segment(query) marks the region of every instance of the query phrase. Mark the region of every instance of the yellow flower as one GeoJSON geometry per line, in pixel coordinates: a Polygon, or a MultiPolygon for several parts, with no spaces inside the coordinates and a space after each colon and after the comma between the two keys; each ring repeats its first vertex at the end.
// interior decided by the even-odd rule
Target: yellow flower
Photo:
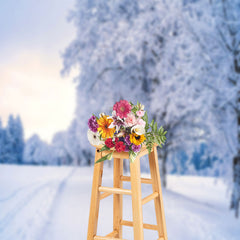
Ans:
{"type": "Polygon", "coordinates": [[[113,121],[113,119],[108,119],[109,116],[107,115],[103,115],[97,120],[98,126],[99,124],[98,130],[101,135],[101,137],[105,139],[106,138],[112,138],[114,134],[115,130],[115,126],[114,128],[109,128],[110,125],[113,121]]]}
{"type": "Polygon", "coordinates": [[[132,133],[131,135],[130,133],[130,139],[131,143],[136,144],[134,145],[139,145],[144,142],[146,138],[145,139],[145,135],[141,134],[143,135],[137,135],[136,133],[132,133]]]}

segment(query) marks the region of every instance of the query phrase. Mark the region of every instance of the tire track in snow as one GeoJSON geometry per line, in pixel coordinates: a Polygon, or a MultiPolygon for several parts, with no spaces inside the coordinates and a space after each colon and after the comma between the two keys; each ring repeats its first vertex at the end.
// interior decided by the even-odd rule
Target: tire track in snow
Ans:
{"type": "Polygon", "coordinates": [[[7,213],[0,221],[0,233],[5,229],[7,225],[11,223],[11,222],[18,213],[28,206],[28,204],[36,198],[37,198],[39,193],[45,188],[50,186],[54,181],[50,181],[48,182],[43,184],[36,188],[28,194],[19,202],[12,208],[12,210],[7,213]]]}
{"type": "Polygon", "coordinates": [[[38,237],[37,236],[36,240],[42,240],[46,238],[44,236],[51,223],[51,219],[53,219],[54,215],[58,208],[59,204],[58,204],[60,200],[63,193],[67,183],[69,180],[74,174],[77,169],[78,168],[73,168],[67,176],[67,177],[64,178],[59,185],[54,198],[52,202],[51,206],[49,209],[47,216],[48,219],[47,219],[39,232],[38,237]]]}
{"type": "Polygon", "coordinates": [[[40,184],[37,182],[33,183],[32,183],[21,187],[13,191],[12,193],[5,197],[1,198],[0,197],[0,202],[3,202],[8,201],[12,199],[17,195],[22,192],[22,191],[35,186],[40,184]]]}
{"type": "Polygon", "coordinates": [[[68,179],[73,173],[74,169],[67,173],[63,178],[57,181],[53,180],[46,182],[36,188],[32,191],[26,195],[19,201],[14,206],[0,221],[0,239],[9,240],[22,240],[26,239],[30,240],[37,239],[36,236],[38,236],[39,229],[42,229],[42,226],[45,225],[46,219],[48,219],[49,209],[51,209],[57,195],[61,192],[65,185],[65,183],[68,179]],[[28,217],[24,222],[18,221],[19,218],[26,213],[28,217]],[[30,204],[33,209],[28,213],[30,204]],[[13,226],[16,222],[17,220],[17,225],[13,226]],[[47,200],[46,197],[50,198],[50,202],[48,198],[47,200]]]}

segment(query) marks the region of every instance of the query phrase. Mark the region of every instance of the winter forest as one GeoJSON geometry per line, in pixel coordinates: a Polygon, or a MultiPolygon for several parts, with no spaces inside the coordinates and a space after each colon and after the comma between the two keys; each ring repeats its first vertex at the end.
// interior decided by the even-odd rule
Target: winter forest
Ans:
{"type": "MultiPolygon", "coordinates": [[[[60,166],[65,165],[85,167],[94,165],[94,149],[87,140],[87,122],[90,116],[101,112],[110,113],[110,109],[113,104],[121,99],[126,99],[135,103],[139,101],[144,104],[150,119],[154,119],[167,130],[167,141],[163,148],[158,150],[161,177],[164,187],[169,188],[167,175],[202,176],[221,178],[231,193],[227,203],[238,218],[240,195],[240,2],[236,0],[175,0],[169,1],[161,0],[157,1],[153,0],[97,0],[77,0],[68,16],[69,24],[74,25],[76,32],[75,37],[63,51],[61,56],[63,65],[61,72],[62,76],[69,75],[73,69],[77,69],[78,74],[73,80],[76,85],[76,104],[75,115],[66,131],[56,132],[50,143],[46,143],[36,134],[24,141],[24,127],[21,121],[21,116],[10,115],[6,126],[0,125],[0,164],[43,165],[60,166]]],[[[143,160],[141,167],[146,173],[149,169],[143,160]]],[[[107,166],[111,167],[113,162],[109,161],[107,166]]],[[[125,163],[125,172],[128,168],[128,163],[125,163]]]]}

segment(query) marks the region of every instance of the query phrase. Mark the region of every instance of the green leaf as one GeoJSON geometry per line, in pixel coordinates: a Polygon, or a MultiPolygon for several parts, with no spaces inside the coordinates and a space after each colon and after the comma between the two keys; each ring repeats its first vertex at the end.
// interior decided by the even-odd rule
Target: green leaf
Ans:
{"type": "Polygon", "coordinates": [[[150,124],[151,128],[153,128],[154,120],[152,120],[150,124]]]}
{"type": "Polygon", "coordinates": [[[138,154],[139,153],[135,153],[134,151],[129,151],[129,158],[132,163],[133,163],[136,158],[138,154]]]}
{"type": "Polygon", "coordinates": [[[155,124],[153,126],[153,131],[156,132],[157,132],[157,122],[155,122],[155,124]]]}
{"type": "Polygon", "coordinates": [[[110,147],[109,149],[106,145],[102,147],[99,151],[100,152],[105,151],[110,149],[110,147]]]}
{"type": "Polygon", "coordinates": [[[106,160],[110,160],[112,157],[113,153],[112,152],[108,154],[96,161],[95,164],[106,160]]]}
{"type": "Polygon", "coordinates": [[[131,110],[135,115],[138,110],[136,106],[134,106],[131,110]]]}
{"type": "Polygon", "coordinates": [[[146,133],[147,132],[149,128],[148,117],[146,110],[145,113],[143,117],[142,118],[146,123],[145,128],[146,133]]]}
{"type": "Polygon", "coordinates": [[[107,155],[107,159],[110,160],[112,159],[113,153],[112,151],[111,153],[107,155]]]}
{"type": "Polygon", "coordinates": [[[153,142],[151,141],[147,143],[147,148],[149,155],[151,153],[153,146],[153,142]]]}
{"type": "Polygon", "coordinates": [[[161,143],[160,137],[156,136],[155,139],[158,145],[159,145],[160,147],[161,143]]]}
{"type": "Polygon", "coordinates": [[[145,113],[143,117],[142,118],[147,124],[148,122],[148,116],[146,110],[145,113]]]}
{"type": "Polygon", "coordinates": [[[158,131],[159,134],[162,134],[164,130],[162,126],[161,126],[158,131]]]}

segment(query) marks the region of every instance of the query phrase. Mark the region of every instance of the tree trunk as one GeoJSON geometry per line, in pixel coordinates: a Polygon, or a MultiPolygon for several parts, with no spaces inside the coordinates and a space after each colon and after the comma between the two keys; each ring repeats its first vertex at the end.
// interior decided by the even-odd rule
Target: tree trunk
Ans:
{"type": "MultiPolygon", "coordinates": [[[[238,88],[237,95],[237,105],[236,103],[237,110],[236,108],[237,114],[237,118],[238,144],[238,148],[237,155],[234,157],[233,162],[233,189],[232,193],[231,204],[230,208],[235,210],[235,216],[238,217],[239,216],[239,212],[240,194],[240,79],[237,79],[237,90],[238,88]]],[[[236,60],[235,62],[235,71],[238,73],[240,73],[240,68],[238,69],[236,69],[236,60]]]]}
{"type": "Polygon", "coordinates": [[[233,190],[232,195],[231,204],[230,208],[234,210],[236,218],[238,218],[239,214],[239,210],[240,196],[240,154],[238,154],[235,158],[234,156],[233,165],[233,190]]]}
{"type": "Polygon", "coordinates": [[[158,152],[158,157],[159,155],[158,159],[160,168],[160,172],[162,184],[165,189],[167,186],[167,170],[166,166],[167,158],[167,150],[162,148],[158,152]]]}

